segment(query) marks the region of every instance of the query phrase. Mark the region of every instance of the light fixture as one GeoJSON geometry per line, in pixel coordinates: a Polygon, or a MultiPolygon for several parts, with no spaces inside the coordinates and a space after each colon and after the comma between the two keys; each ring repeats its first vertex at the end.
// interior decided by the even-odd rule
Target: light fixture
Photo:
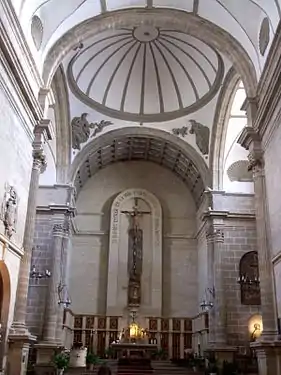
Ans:
{"type": "Polygon", "coordinates": [[[65,284],[60,283],[58,286],[58,296],[59,298],[58,303],[59,305],[63,305],[64,308],[68,308],[71,304],[72,303],[68,292],[67,287],[65,284]]]}
{"type": "Polygon", "coordinates": [[[242,285],[249,285],[254,284],[259,285],[260,281],[260,280],[259,276],[255,275],[251,276],[244,274],[245,275],[241,275],[237,278],[237,282],[242,285]]]}
{"type": "Polygon", "coordinates": [[[35,265],[33,265],[30,273],[30,277],[33,279],[37,279],[50,278],[51,276],[51,272],[47,269],[42,272],[38,270],[37,270],[35,265]]]}
{"type": "Polygon", "coordinates": [[[203,312],[208,311],[215,305],[211,302],[207,302],[206,300],[203,300],[200,304],[200,306],[203,312]]]}
{"type": "Polygon", "coordinates": [[[211,288],[206,288],[205,291],[206,299],[203,300],[200,304],[200,306],[203,312],[209,311],[209,310],[213,308],[214,304],[212,301],[215,299],[215,288],[213,287],[211,288]],[[207,298],[207,295],[209,295],[209,298],[207,298]]]}

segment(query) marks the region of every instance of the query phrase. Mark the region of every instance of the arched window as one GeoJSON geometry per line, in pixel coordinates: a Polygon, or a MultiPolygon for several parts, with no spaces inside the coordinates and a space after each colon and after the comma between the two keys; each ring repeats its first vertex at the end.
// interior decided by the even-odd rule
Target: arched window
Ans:
{"type": "Polygon", "coordinates": [[[248,252],[241,257],[239,267],[239,278],[238,280],[240,284],[241,296],[241,304],[246,305],[261,305],[260,289],[259,276],[258,259],[258,255],[256,251],[252,251],[248,252]]]}
{"type": "Polygon", "coordinates": [[[229,114],[227,129],[225,136],[223,163],[223,190],[230,192],[238,192],[251,193],[253,192],[252,177],[252,173],[248,169],[248,158],[247,160],[248,153],[237,141],[243,129],[247,124],[247,119],[246,112],[241,109],[246,97],[246,92],[241,81],[236,89],[234,97],[229,114]]]}

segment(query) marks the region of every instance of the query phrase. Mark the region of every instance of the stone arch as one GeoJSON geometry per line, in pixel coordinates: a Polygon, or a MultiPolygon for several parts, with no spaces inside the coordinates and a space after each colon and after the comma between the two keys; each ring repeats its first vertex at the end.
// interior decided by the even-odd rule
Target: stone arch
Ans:
{"type": "Polygon", "coordinates": [[[60,65],[57,70],[54,76],[52,83],[52,89],[55,99],[54,112],[55,116],[56,130],[56,163],[57,183],[66,183],[69,167],[71,163],[71,141],[70,114],[69,101],[66,77],[65,76],[64,70],[62,65],[60,65]]]}
{"type": "Polygon", "coordinates": [[[230,113],[235,96],[237,88],[241,79],[241,78],[237,72],[234,68],[231,68],[225,78],[223,86],[218,99],[214,119],[212,131],[211,145],[210,150],[210,169],[212,176],[212,183],[213,189],[217,190],[221,190],[223,185],[223,163],[225,144],[227,129],[228,122],[230,113]]]}
{"type": "MultiPolygon", "coordinates": [[[[119,270],[118,263],[118,259],[120,259],[120,238],[120,223],[122,206],[127,201],[133,198],[138,198],[144,200],[150,208],[151,212],[151,222],[152,226],[151,230],[152,238],[152,260],[153,258],[151,277],[151,305],[146,312],[151,314],[151,316],[161,316],[162,312],[162,207],[157,197],[146,189],[132,188],[124,191],[117,195],[112,204],[111,211],[110,232],[109,249],[108,272],[110,276],[108,280],[107,299],[107,315],[121,315],[124,308],[124,302],[122,299],[118,302],[118,277],[123,277],[118,274],[119,270]],[[152,268],[156,265],[155,269],[152,268]]],[[[126,275],[126,270],[123,271],[126,275]]]]}
{"type": "Polygon", "coordinates": [[[152,9],[128,9],[109,12],[92,18],[81,23],[73,28],[57,41],[50,50],[46,52],[45,59],[42,69],[42,75],[46,87],[50,86],[53,76],[59,65],[67,54],[84,40],[94,35],[104,31],[110,28],[115,28],[137,26],[143,24],[152,24],[156,27],[166,27],[181,31],[202,40],[219,51],[232,61],[235,68],[240,75],[244,83],[248,97],[254,97],[256,93],[257,79],[254,66],[247,53],[236,39],[228,33],[216,25],[193,14],[178,10],[163,8],[154,8],[152,9]]]}
{"type": "Polygon", "coordinates": [[[162,130],[149,128],[142,126],[143,127],[132,126],[110,131],[92,140],[87,144],[83,148],[76,156],[71,166],[68,179],[71,184],[74,184],[75,179],[79,169],[85,161],[92,154],[101,147],[106,145],[113,140],[115,140],[124,136],[138,136],[151,137],[155,139],[168,142],[183,152],[186,156],[197,168],[204,187],[211,186],[211,179],[209,170],[205,162],[201,156],[193,147],[183,140],[169,133],[162,130]]]}
{"type": "Polygon", "coordinates": [[[2,363],[0,363],[0,367],[3,367],[3,362],[6,350],[5,345],[7,344],[6,339],[8,320],[9,316],[10,304],[11,289],[10,280],[10,275],[7,267],[4,261],[0,261],[0,311],[1,333],[2,338],[0,345],[0,356],[2,363]]]}

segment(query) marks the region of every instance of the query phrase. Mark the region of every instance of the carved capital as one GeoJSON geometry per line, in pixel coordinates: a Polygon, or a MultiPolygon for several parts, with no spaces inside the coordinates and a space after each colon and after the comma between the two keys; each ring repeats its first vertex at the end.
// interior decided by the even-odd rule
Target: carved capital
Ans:
{"type": "Polygon", "coordinates": [[[65,236],[69,236],[70,232],[70,225],[69,221],[65,221],[64,223],[55,223],[53,227],[53,235],[65,237],[65,236]]]}
{"type": "Polygon", "coordinates": [[[212,226],[211,226],[207,229],[206,234],[207,243],[224,243],[224,231],[221,229],[217,229],[212,226]]]}
{"type": "Polygon", "coordinates": [[[36,150],[38,149],[34,149],[33,152],[33,169],[38,170],[39,170],[40,173],[43,173],[46,169],[47,166],[46,157],[42,149],[36,150]]]}
{"type": "Polygon", "coordinates": [[[253,172],[257,172],[263,170],[264,166],[264,161],[263,152],[261,149],[257,150],[253,149],[249,154],[248,157],[249,163],[248,170],[252,170],[253,172]]]}

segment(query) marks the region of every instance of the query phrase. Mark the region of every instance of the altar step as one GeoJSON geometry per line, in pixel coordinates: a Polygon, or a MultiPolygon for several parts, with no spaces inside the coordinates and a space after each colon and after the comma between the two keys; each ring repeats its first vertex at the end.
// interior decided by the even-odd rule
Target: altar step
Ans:
{"type": "Polygon", "coordinates": [[[189,369],[184,367],[180,367],[173,364],[169,361],[152,361],[152,366],[154,370],[154,375],[198,375],[203,373],[197,372],[196,373],[191,369],[189,369]]]}
{"type": "MultiPolygon", "coordinates": [[[[154,375],[203,375],[200,372],[196,373],[189,369],[182,367],[177,366],[173,364],[169,361],[152,361],[151,365],[153,370],[149,372],[154,375]]],[[[118,364],[116,360],[108,360],[107,363],[111,370],[113,375],[144,375],[149,374],[141,369],[134,369],[134,371],[127,371],[130,369],[124,369],[118,368],[118,364]]],[[[98,366],[94,371],[90,371],[85,369],[81,371],[73,372],[68,370],[65,375],[96,375],[98,370],[98,366]]]]}

